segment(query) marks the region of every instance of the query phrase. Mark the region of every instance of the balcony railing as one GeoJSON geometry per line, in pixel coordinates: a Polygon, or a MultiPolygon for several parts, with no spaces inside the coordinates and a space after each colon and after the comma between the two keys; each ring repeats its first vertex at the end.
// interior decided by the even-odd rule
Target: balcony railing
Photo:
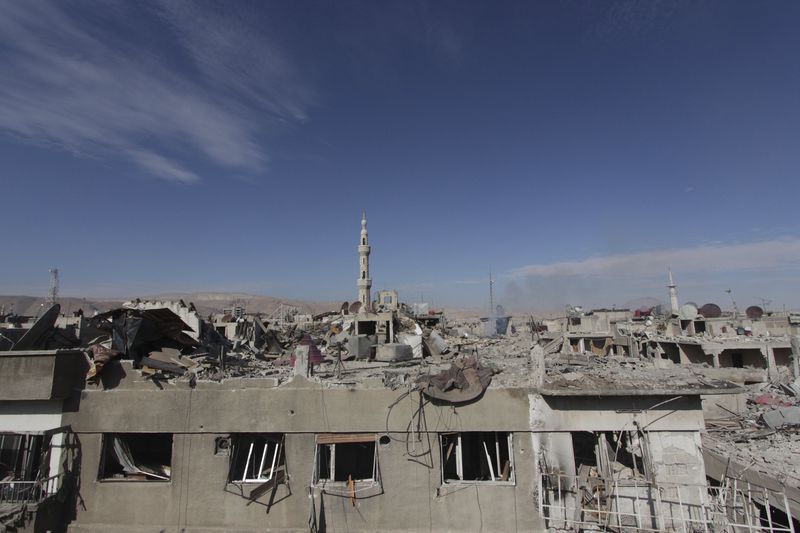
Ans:
{"type": "Polygon", "coordinates": [[[55,494],[59,489],[62,475],[58,474],[44,479],[29,481],[12,480],[10,481],[0,481],[0,505],[7,504],[39,504],[49,497],[55,494]]]}
{"type": "Polygon", "coordinates": [[[729,480],[720,486],[695,485],[667,483],[654,484],[643,479],[605,480],[596,477],[591,484],[579,477],[556,474],[541,474],[539,488],[539,508],[550,529],[578,529],[623,532],[643,532],[670,531],[686,533],[737,532],[747,533],[757,531],[776,533],[796,533],[788,500],[785,494],[737,480],[729,480]],[[786,519],[781,521],[773,518],[770,506],[786,512],[786,519]]]}

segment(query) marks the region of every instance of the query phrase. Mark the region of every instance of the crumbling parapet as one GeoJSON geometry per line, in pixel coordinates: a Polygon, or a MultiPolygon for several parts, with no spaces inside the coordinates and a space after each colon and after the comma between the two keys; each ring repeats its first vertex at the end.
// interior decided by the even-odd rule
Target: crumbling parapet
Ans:
{"type": "Polygon", "coordinates": [[[546,371],[545,366],[545,352],[542,346],[538,344],[534,346],[529,355],[531,362],[531,378],[536,388],[540,389],[543,385],[546,371]]]}
{"type": "Polygon", "coordinates": [[[720,355],[723,350],[722,348],[710,348],[706,350],[712,357],[713,368],[720,368],[720,355]]]}
{"type": "Polygon", "coordinates": [[[800,337],[797,336],[793,336],[790,341],[791,345],[792,353],[791,357],[792,361],[792,366],[793,378],[797,379],[800,378],[800,337]]]}
{"type": "Polygon", "coordinates": [[[298,376],[309,377],[311,370],[311,366],[309,362],[309,346],[298,345],[295,350],[294,375],[298,376]]]}
{"type": "Polygon", "coordinates": [[[772,379],[776,378],[778,373],[773,348],[769,345],[764,345],[760,350],[766,361],[768,377],[772,379]]]}

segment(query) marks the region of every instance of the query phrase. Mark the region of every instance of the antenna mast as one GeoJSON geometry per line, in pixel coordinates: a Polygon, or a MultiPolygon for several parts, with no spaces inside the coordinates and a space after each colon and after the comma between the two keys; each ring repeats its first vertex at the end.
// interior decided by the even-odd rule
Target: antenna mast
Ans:
{"type": "Polygon", "coordinates": [[[724,291],[729,294],[732,302],[734,314],[734,319],[738,318],[739,313],[737,305],[732,292],[732,289],[729,288],[724,291]]]}
{"type": "Polygon", "coordinates": [[[56,304],[58,299],[59,285],[59,272],[58,268],[49,268],[50,276],[50,285],[47,303],[50,307],[56,304]]]}
{"type": "Polygon", "coordinates": [[[493,285],[494,283],[492,277],[491,270],[489,273],[489,287],[490,307],[490,311],[489,316],[490,318],[494,316],[495,311],[493,301],[493,285]]]}

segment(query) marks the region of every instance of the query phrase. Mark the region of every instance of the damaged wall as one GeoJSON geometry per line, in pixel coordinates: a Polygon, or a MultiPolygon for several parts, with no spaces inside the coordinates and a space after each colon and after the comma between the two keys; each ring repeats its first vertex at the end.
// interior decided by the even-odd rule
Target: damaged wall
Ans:
{"type": "MultiPolygon", "coordinates": [[[[79,411],[67,415],[82,444],[82,496],[87,509],[79,509],[77,520],[70,525],[71,531],[115,531],[111,524],[138,525],[143,531],[156,528],[237,530],[307,530],[311,508],[307,490],[313,470],[315,432],[361,432],[386,433],[388,408],[403,392],[361,385],[358,389],[331,388],[300,378],[278,388],[268,380],[230,380],[222,384],[201,382],[196,389],[173,387],[154,392],[152,384],[125,381],[116,390],[84,390],[79,411]],[[291,495],[280,485],[273,506],[267,511],[268,494],[249,505],[233,485],[227,483],[229,457],[215,455],[215,438],[233,432],[285,432],[286,466],[290,477],[291,495]],[[103,431],[124,432],[174,432],[171,481],[97,481],[103,431]]],[[[377,444],[383,494],[352,501],[346,497],[315,494],[314,501],[318,521],[321,508],[328,530],[369,531],[395,529],[411,531],[479,530],[488,531],[541,531],[533,494],[536,478],[529,431],[527,394],[515,389],[488,390],[479,401],[462,407],[426,405],[423,440],[409,444],[421,455],[416,463],[408,460],[406,442],[409,423],[420,404],[418,395],[405,396],[392,408],[388,423],[392,439],[388,445],[377,444]],[[513,441],[515,484],[442,485],[438,432],[514,430],[513,441]]]]}
{"type": "MultiPolygon", "coordinates": [[[[83,390],[79,410],[65,414],[65,422],[71,423],[81,442],[82,470],[81,496],[85,504],[70,527],[72,531],[115,531],[108,524],[136,525],[143,530],[158,528],[194,530],[306,530],[314,502],[314,515],[330,530],[368,531],[381,530],[430,531],[467,530],[500,531],[541,531],[544,527],[538,512],[538,456],[543,453],[563,470],[573,469],[570,431],[631,429],[633,420],[653,431],[685,431],[696,436],[702,422],[699,397],[543,397],[521,388],[490,389],[477,401],[463,406],[424,404],[424,417],[415,417],[421,403],[418,394],[386,389],[380,381],[365,381],[351,387],[331,387],[299,377],[280,386],[273,379],[234,379],[223,382],[199,382],[194,390],[184,383],[165,385],[165,390],[155,391],[151,383],[134,380],[134,373],[113,390],[83,390]],[[390,442],[376,445],[383,494],[354,499],[315,492],[312,500],[307,489],[312,479],[316,433],[368,432],[383,436],[389,428],[390,442]],[[439,434],[459,431],[507,431],[513,433],[514,481],[442,484],[439,434]],[[249,485],[242,494],[238,486],[226,482],[230,457],[215,453],[216,438],[236,433],[285,433],[285,458],[290,484],[278,486],[271,506],[269,493],[248,504],[249,485]],[[171,481],[97,481],[103,432],[173,432],[171,481]]],[[[703,465],[698,455],[690,471],[694,476],[703,465]]],[[[671,442],[671,448],[683,446],[683,442],[671,442]]]]}

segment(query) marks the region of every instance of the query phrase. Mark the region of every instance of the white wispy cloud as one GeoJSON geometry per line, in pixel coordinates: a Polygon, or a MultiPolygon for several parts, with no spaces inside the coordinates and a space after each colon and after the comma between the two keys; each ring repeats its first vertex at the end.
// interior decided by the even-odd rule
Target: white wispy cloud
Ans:
{"type": "Polygon", "coordinates": [[[199,178],[196,174],[181,167],[172,161],[154,152],[135,150],[128,150],[127,155],[140,166],[146,170],[157,176],[182,182],[189,183],[196,182],[199,178]]]}
{"type": "Polygon", "coordinates": [[[199,179],[197,171],[189,168],[183,161],[195,161],[198,168],[210,163],[235,172],[260,172],[269,159],[260,139],[281,121],[305,121],[312,96],[284,52],[264,38],[245,17],[236,16],[235,9],[217,9],[197,3],[134,4],[112,2],[91,4],[91,8],[55,1],[41,0],[34,2],[0,2],[0,131],[23,139],[85,155],[108,158],[121,157],[151,174],[170,181],[193,182],[199,179]],[[127,20],[138,20],[142,27],[129,27],[127,20]]]}
{"type": "Polygon", "coordinates": [[[528,265],[508,272],[511,277],[535,277],[539,278],[571,276],[588,277],[650,276],[663,277],[667,266],[682,273],[705,273],[760,272],[791,268],[800,268],[800,238],[787,238],[747,243],[717,243],[686,248],[649,251],[594,257],[577,260],[528,265]]]}

